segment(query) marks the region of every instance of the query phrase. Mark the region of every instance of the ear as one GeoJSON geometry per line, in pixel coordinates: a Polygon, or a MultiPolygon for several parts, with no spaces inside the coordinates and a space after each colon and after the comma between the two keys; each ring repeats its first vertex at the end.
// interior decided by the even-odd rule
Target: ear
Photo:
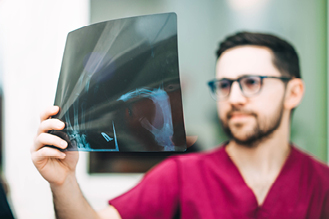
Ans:
{"type": "Polygon", "coordinates": [[[304,94],[304,84],[301,78],[294,78],[289,81],[287,85],[285,98],[284,105],[285,108],[290,110],[298,106],[302,99],[304,94]]]}

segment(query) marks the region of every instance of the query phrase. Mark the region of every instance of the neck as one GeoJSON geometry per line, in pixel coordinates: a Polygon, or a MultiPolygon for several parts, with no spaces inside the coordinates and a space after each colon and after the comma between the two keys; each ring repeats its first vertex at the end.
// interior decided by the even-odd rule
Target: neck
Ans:
{"type": "Polygon", "coordinates": [[[239,144],[232,139],[226,147],[227,153],[238,168],[242,172],[251,172],[255,175],[264,175],[273,173],[277,173],[282,167],[286,159],[290,152],[289,137],[290,134],[289,129],[289,120],[283,120],[279,128],[272,133],[272,135],[265,139],[258,142],[251,147],[244,145],[239,144]]]}

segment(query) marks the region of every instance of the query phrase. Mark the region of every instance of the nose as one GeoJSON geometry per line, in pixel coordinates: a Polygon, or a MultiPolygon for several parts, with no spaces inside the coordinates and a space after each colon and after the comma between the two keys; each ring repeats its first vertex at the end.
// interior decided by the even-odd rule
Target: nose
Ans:
{"type": "Polygon", "coordinates": [[[236,81],[232,83],[231,89],[228,100],[231,104],[235,105],[238,104],[242,104],[246,103],[246,98],[243,94],[241,89],[237,81],[236,81]]]}

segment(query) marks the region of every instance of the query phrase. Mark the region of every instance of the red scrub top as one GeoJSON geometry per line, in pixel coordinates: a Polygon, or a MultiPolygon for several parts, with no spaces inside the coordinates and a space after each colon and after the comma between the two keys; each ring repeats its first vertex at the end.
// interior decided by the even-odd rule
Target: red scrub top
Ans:
{"type": "Polygon", "coordinates": [[[158,165],[146,174],[141,182],[135,187],[126,193],[108,202],[118,210],[123,219],[139,218],[144,219],[180,218],[185,219],[217,219],[222,218],[259,219],[263,218],[284,219],[302,219],[306,218],[315,219],[319,218],[324,219],[329,219],[329,167],[293,146],[290,154],[277,178],[271,187],[262,205],[258,206],[256,198],[254,194],[244,181],[240,173],[226,152],[225,145],[210,152],[171,157],[158,165]]]}

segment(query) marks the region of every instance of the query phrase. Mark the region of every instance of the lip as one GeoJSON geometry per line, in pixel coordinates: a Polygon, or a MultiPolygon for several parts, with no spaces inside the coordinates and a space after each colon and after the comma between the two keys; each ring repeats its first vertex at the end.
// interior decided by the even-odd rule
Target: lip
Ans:
{"type": "Polygon", "coordinates": [[[240,119],[238,120],[243,119],[245,119],[252,116],[249,114],[238,113],[234,113],[230,115],[229,118],[230,119],[235,119],[233,120],[240,119]]]}

